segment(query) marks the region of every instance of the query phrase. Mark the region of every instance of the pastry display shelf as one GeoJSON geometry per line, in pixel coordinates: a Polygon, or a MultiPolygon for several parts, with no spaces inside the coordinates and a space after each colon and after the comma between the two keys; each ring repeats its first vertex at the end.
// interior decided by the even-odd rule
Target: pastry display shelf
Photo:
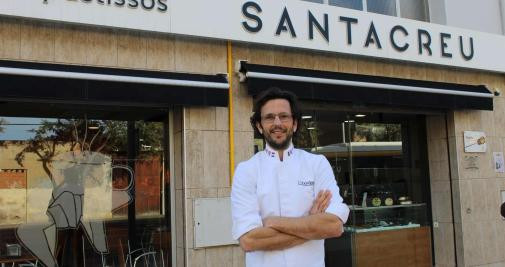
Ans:
{"type": "Polygon", "coordinates": [[[425,206],[427,204],[425,203],[416,203],[414,204],[405,204],[397,205],[385,206],[369,207],[355,206],[349,205],[349,209],[352,211],[363,211],[374,210],[385,209],[404,208],[408,208],[425,206]]]}
{"type": "Polygon", "coordinates": [[[381,226],[366,228],[365,228],[346,227],[345,230],[346,231],[358,233],[372,232],[387,231],[404,229],[417,228],[422,226],[419,224],[414,223],[410,223],[406,225],[382,226],[381,226]]]}

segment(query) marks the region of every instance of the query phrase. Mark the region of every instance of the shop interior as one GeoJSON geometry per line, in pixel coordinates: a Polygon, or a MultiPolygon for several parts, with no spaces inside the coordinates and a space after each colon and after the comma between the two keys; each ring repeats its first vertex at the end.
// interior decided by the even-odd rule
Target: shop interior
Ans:
{"type": "Polygon", "coordinates": [[[430,218],[431,214],[426,133],[424,116],[411,114],[373,112],[337,111],[307,107],[303,110],[301,131],[294,142],[297,147],[313,153],[324,155],[330,162],[345,202],[349,205],[351,212],[342,238],[326,240],[326,265],[331,266],[345,262],[344,266],[417,266],[430,265],[432,261],[430,218]],[[381,249],[377,250],[377,244],[381,244],[381,249]]]}

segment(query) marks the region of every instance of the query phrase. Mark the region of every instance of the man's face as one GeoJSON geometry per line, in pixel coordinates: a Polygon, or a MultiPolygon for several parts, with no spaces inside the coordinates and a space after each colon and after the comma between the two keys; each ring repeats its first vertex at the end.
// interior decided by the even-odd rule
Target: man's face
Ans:
{"type": "Polygon", "coordinates": [[[266,102],[261,109],[261,122],[256,124],[256,126],[263,135],[267,143],[275,150],[285,150],[289,145],[293,135],[297,128],[297,122],[293,118],[289,101],[282,99],[274,99],[266,102]]]}

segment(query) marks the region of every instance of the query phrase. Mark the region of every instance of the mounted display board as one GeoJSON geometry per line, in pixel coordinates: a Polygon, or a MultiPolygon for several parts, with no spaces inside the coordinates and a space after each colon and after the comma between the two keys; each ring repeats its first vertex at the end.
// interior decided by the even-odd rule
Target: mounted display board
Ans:
{"type": "Polygon", "coordinates": [[[461,29],[412,20],[297,0],[285,1],[253,0],[190,0],[2,0],[0,7],[0,14],[10,16],[131,29],[159,32],[282,46],[414,62],[427,63],[505,73],[505,61],[501,52],[505,46],[505,36],[461,29]]]}
{"type": "Polygon", "coordinates": [[[487,149],[486,135],[484,132],[478,131],[464,131],[464,151],[467,153],[485,153],[487,149]]]}
{"type": "Polygon", "coordinates": [[[238,242],[233,239],[231,232],[232,227],[231,206],[231,201],[229,197],[224,198],[201,198],[195,199],[193,204],[194,218],[194,248],[201,248],[215,246],[237,244],[238,242]]]}

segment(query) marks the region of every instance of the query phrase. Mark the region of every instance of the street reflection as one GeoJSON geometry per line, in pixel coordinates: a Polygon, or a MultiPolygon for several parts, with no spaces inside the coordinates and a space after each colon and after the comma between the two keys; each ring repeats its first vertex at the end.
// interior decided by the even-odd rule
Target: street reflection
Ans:
{"type": "Polygon", "coordinates": [[[112,166],[110,157],[100,153],[84,151],[71,151],[59,155],[53,162],[54,169],[53,173],[54,179],[57,183],[53,191],[46,213],[48,217],[46,223],[26,224],[20,225],[17,230],[17,235],[19,239],[31,253],[47,266],[58,266],[55,255],[56,239],[56,230],[75,229],[82,226],[88,240],[96,252],[103,254],[109,253],[107,243],[103,218],[111,217],[112,210],[133,200],[127,191],[132,187],[132,183],[125,190],[114,190],[117,196],[112,202],[112,168],[124,168],[128,170],[131,176],[130,181],[134,182],[133,173],[127,166],[112,166]]]}
{"type": "Polygon", "coordinates": [[[165,127],[163,122],[137,122],[77,119],[50,119],[0,117],[0,265],[15,266],[117,266],[170,266],[170,218],[165,210],[169,207],[169,177],[166,169],[164,143],[165,127]]]}

